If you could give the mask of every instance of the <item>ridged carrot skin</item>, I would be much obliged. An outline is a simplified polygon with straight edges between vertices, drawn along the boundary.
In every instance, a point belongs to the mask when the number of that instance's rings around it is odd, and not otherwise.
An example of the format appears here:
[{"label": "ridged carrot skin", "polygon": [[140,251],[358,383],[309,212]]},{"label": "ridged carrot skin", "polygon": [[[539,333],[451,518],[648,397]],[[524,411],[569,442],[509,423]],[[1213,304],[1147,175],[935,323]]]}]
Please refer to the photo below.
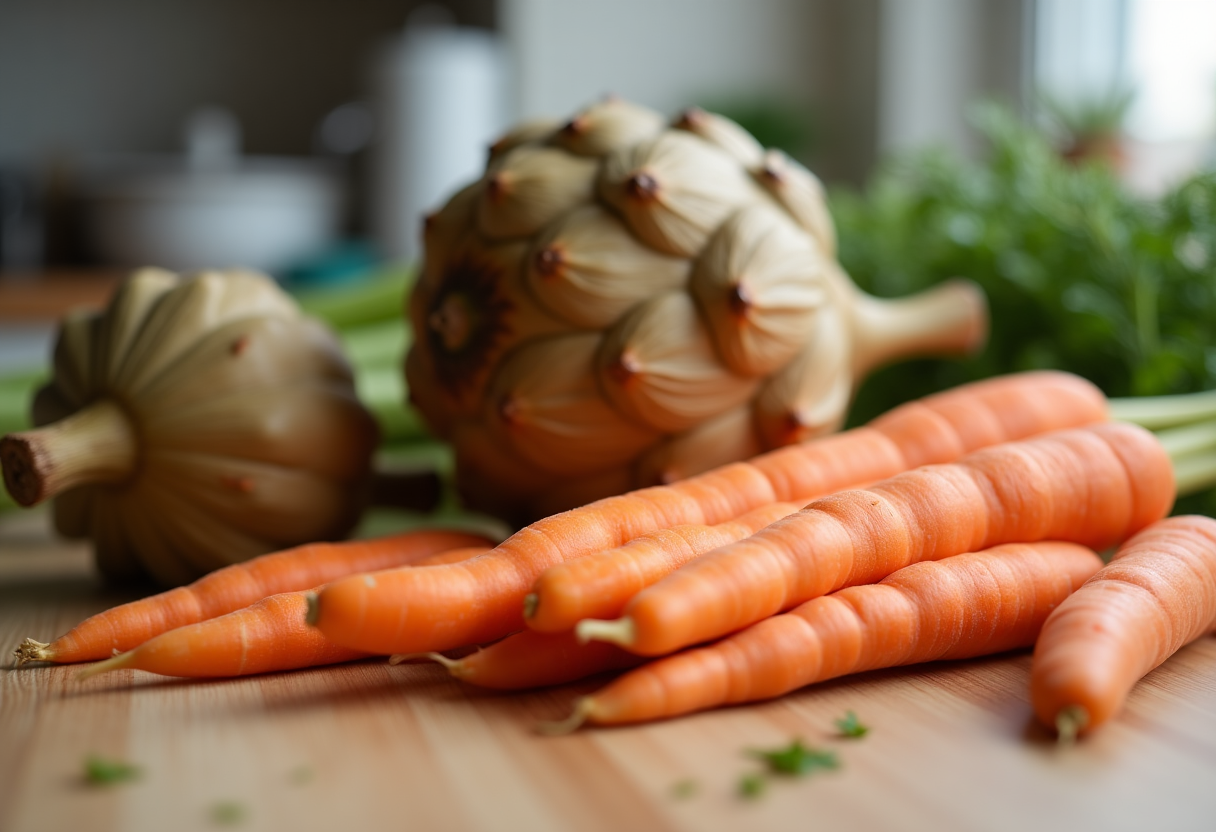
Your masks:
[{"label": "ridged carrot skin", "polygon": [[1065,737],[1097,728],[1119,712],[1135,683],[1185,645],[1216,628],[1216,520],[1198,516],[1180,516],[1163,520],[1142,531],[1121,547],[1112,560],[1049,617],[1037,642],[1031,672],[1031,702],[1038,717],[1047,727],[1060,728]]},{"label": "ridged carrot skin", "polygon": [[190,584],[107,610],[91,617],[48,645],[28,639],[16,651],[17,666],[29,661],[67,663],[107,659],[116,651],[125,652],[164,632],[238,610],[276,593],[308,590],[347,575],[405,565],[436,553],[460,547],[489,546],[492,542],[481,535],[445,530],[414,531],[373,540],[310,544],[262,556],[215,571]]},{"label": "ridged carrot skin", "polygon": [[986,551],[906,566],[877,584],[843,589],[756,624],[716,643],[654,661],[622,676],[576,705],[576,720],[599,724],[618,724],[667,718],[710,708],[771,698],[816,682],[873,669],[979,656],[1031,645],[1048,614],[1102,565],[1100,558],[1088,548],[1068,543],[1005,544]]},{"label": "ridged carrot skin", "polygon": [[444,665],[453,676],[463,681],[483,687],[505,690],[516,690],[562,684],[606,671],[634,667],[646,660],[608,643],[579,644],[572,632],[558,633],[542,633],[523,631],[454,661],[433,653],[431,657]]},{"label": "ridged carrot skin", "polygon": [[525,616],[528,627],[538,632],[557,633],[572,629],[582,619],[618,616],[633,595],[700,555],[749,536],[764,527],[798,510],[798,503],[774,503],[754,510],[736,519],[712,526],[691,524],[649,532],[618,548],[592,554],[550,567],[537,580],[525,603]]},{"label": "ridged carrot skin", "polygon": [[871,483],[918,465],[952,460],[983,445],[1106,419],[1107,401],[1094,385],[1063,372],[1037,372],[991,379],[951,390],[895,409],[866,427],[771,452],[746,463],[735,463],[672,485],[639,490],[546,518],[516,533],[489,553],[461,564],[377,573],[374,577],[335,581],[318,596],[312,619],[331,640],[350,647],[380,653],[423,652],[491,641],[523,627],[522,603],[534,582],[545,569],[575,558],[618,547],[646,532],[686,524],[715,525],[774,502],[801,502],[848,487]]},{"label": "ridged carrot skin", "polygon": [[487,543],[483,545],[471,546],[437,552],[415,561],[408,565],[415,567],[456,563],[461,562],[490,551],[493,547]]},{"label": "ridged carrot skin", "polygon": [[618,622],[581,622],[579,632],[593,638],[609,638],[640,654],[660,655],[727,634],[803,602],[844,587],[872,583],[913,562],[936,560],[1005,543],[1056,539],[1100,549],[1116,544],[1167,514],[1175,494],[1171,459],[1151,432],[1129,424],[1109,423],[986,448],[956,463],[921,467],[864,490],[844,491],[816,501],[745,540],[698,558],[635,596]]}]

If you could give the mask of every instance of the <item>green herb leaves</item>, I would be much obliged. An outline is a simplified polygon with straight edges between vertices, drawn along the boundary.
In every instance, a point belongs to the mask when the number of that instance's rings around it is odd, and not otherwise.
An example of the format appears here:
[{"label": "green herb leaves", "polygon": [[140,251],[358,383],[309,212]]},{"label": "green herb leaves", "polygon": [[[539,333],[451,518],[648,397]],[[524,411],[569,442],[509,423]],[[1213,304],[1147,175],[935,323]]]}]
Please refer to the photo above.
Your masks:
[{"label": "green herb leaves", "polygon": [[739,780],[738,789],[740,796],[749,799],[754,799],[762,795],[767,787],[767,778],[771,776],[802,777],[818,770],[835,770],[841,766],[834,751],[807,746],[799,739],[795,739],[789,746],[771,750],[749,750],[747,755],[764,763],[765,767],[764,771],[745,774]]},{"label": "green herb leaves", "polygon": [[833,720],[842,737],[853,738],[860,738],[865,736],[869,731],[868,727],[860,722],[855,712],[849,709],[844,717]]},{"label": "green herb leaves", "polygon": [[87,782],[94,785],[111,785],[138,779],[141,775],[141,771],[138,767],[120,760],[106,758],[96,755],[89,755],[84,762],[84,777]]},{"label": "green herb leaves", "polygon": [[763,761],[770,773],[789,775],[806,775],[818,769],[839,769],[839,762],[834,751],[817,749],[805,746],[800,739],[796,739],[787,747],[770,751],[752,750],[747,753],[754,758]]}]

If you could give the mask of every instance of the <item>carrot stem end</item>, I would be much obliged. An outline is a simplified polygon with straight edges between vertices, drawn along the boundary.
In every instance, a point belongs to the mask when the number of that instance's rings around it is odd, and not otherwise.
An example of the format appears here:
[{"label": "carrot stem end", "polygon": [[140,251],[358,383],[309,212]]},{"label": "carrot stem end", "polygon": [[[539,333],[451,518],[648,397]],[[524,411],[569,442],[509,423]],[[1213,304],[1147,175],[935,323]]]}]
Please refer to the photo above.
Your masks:
[{"label": "carrot stem end", "polygon": [[523,606],[523,614],[525,619],[531,619],[535,617],[539,604],[539,597],[538,593],[532,592],[525,595]]},{"label": "carrot stem end", "polygon": [[305,623],[311,626],[316,626],[319,619],[320,613],[319,595],[314,592],[310,592],[305,596],[306,604],[306,608]]},{"label": "carrot stem end", "polygon": [[634,643],[636,636],[636,628],[632,619],[628,617],[615,620],[584,619],[575,626],[576,637],[580,644],[585,644],[590,641],[605,641],[614,643],[627,648]]},{"label": "carrot stem end", "polygon": [[42,643],[27,637],[14,651],[14,667],[18,668],[29,662],[54,662],[54,653],[48,649],[50,643]]},{"label": "carrot stem end", "polygon": [[1089,713],[1085,708],[1075,705],[1069,705],[1060,710],[1056,718],[1056,725],[1059,745],[1064,746],[1074,744],[1081,731],[1085,729],[1089,723]]}]

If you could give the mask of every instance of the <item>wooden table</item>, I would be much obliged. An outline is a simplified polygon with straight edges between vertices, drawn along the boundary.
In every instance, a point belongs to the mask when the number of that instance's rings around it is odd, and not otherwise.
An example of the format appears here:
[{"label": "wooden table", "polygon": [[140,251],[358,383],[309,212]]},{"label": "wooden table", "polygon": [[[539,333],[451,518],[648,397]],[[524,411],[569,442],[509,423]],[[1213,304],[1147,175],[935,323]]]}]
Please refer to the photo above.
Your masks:
[{"label": "wooden table", "polygon": [[[771,703],[703,714],[662,724],[546,738],[532,732],[535,721],[563,716],[575,695],[595,688],[594,682],[521,695],[495,695],[462,687],[433,666],[390,667],[381,661],[226,681],[188,682],[125,670],[77,684],[71,668],[0,669],[0,830],[178,830],[222,828],[304,830],[710,830],[724,829],[819,830],[1216,830],[1216,638],[1204,638],[1146,678],[1117,722],[1075,748],[1059,749],[1031,721],[1026,695],[1028,654],[875,673],[807,689]],[[13,647],[25,636],[47,639],[124,596],[101,588],[84,547],[51,542],[40,512],[0,517],[0,644]],[[735,792],[740,776],[756,768],[743,750],[784,745],[794,737],[838,751],[841,769],[773,784],[760,799],[743,800]],[[82,760],[93,752],[140,765],[140,780],[106,787],[87,786],[82,776]],[[837,738],[832,721],[852,708],[873,731],[861,741]],[[675,786],[686,781],[697,785],[692,796],[677,796]]]}]

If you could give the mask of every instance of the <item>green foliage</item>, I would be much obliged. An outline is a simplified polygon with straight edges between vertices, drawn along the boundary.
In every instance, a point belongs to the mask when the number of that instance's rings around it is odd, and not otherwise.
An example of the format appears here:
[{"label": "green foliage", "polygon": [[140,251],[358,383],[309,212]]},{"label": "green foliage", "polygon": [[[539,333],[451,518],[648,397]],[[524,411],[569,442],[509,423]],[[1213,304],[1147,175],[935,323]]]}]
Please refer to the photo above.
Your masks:
[{"label": "green foliage", "polygon": [[1121,132],[1127,114],[1135,98],[1134,90],[1117,86],[1102,93],[1080,98],[1067,98],[1045,91],[1039,94],[1039,102],[1050,125],[1068,141],[1075,143],[1089,139],[1113,136]]},{"label": "green foliage", "polygon": [[869,728],[861,722],[854,711],[848,710],[844,717],[834,720],[834,724],[842,736],[848,738],[860,738],[865,736],[869,732]]},{"label": "green foliage", "polygon": [[763,762],[770,773],[795,776],[808,774],[818,769],[835,769],[840,767],[835,751],[818,749],[804,745],[800,739],[796,739],[787,747],[771,750],[750,750],[749,755]]},{"label": "green foliage", "polygon": [[83,764],[85,781],[93,785],[110,785],[138,779],[142,773],[140,768],[120,760],[105,758],[95,755],[90,755],[85,759]]},{"label": "green foliage", "polygon": [[987,161],[975,164],[938,151],[897,159],[880,172],[864,194],[835,192],[831,204],[839,229],[841,262],[861,287],[880,296],[906,295],[953,276],[969,277],[985,288],[992,311],[991,341],[980,355],[961,361],[917,361],[880,371],[860,391],[852,419],[861,422],[903,401],[962,382],[1000,373],[1037,368],[1062,368],[1091,379],[1111,397],[1191,392],[1216,386],[1216,345],[1210,341],[1216,308],[1216,174],[1199,175],[1156,202],[1134,197],[1101,165],[1070,166],[1061,161],[1042,135],[1019,122],[1008,110],[991,104],[976,109],[975,122],[992,144]]}]

